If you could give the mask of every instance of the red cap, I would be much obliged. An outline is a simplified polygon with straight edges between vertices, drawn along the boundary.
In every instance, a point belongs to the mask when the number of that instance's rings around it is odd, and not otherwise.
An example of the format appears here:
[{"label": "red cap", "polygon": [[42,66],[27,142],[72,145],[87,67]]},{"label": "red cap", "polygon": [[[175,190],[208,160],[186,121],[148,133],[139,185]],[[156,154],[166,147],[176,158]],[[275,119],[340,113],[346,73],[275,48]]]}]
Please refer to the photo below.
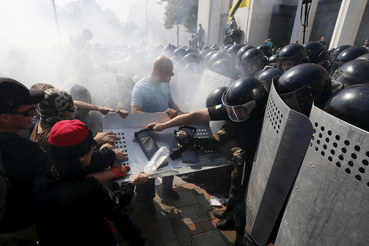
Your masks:
[{"label": "red cap", "polygon": [[77,120],[64,120],[56,123],[52,128],[50,132],[49,139],[49,144],[52,157],[59,160],[72,160],[78,158],[82,156],[90,150],[92,145],[93,139],[91,131],[81,121]]}]

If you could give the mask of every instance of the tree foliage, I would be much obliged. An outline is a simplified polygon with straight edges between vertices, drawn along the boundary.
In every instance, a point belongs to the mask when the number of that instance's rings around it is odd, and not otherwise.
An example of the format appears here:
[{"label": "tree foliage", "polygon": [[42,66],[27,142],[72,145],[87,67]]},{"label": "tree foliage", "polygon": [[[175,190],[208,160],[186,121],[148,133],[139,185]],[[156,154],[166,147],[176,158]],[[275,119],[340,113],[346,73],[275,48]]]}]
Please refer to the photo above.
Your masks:
[{"label": "tree foliage", "polygon": [[177,25],[182,24],[186,28],[187,32],[191,33],[196,32],[197,28],[198,0],[159,0],[159,4],[165,5],[164,22],[164,26],[166,29],[170,29]]}]

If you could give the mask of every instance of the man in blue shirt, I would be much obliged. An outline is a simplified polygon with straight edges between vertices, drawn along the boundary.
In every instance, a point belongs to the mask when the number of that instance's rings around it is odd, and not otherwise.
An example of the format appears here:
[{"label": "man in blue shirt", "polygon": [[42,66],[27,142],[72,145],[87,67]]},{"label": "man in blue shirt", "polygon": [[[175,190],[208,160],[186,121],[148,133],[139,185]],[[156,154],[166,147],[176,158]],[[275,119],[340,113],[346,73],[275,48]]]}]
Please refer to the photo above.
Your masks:
[{"label": "man in blue shirt", "polygon": [[[152,70],[149,76],[137,82],[134,87],[132,92],[131,113],[148,113],[163,112],[167,113],[170,118],[174,118],[179,113],[183,113],[183,111],[174,101],[170,92],[169,82],[172,76],[174,76],[173,69],[173,62],[167,56],[160,56],[153,61]],[[145,206],[149,212],[155,213],[155,208],[153,204],[153,199],[155,196],[155,184],[154,179],[150,179],[144,186],[137,187],[136,191],[139,199],[143,201]],[[165,195],[174,199],[178,199],[179,197],[172,187],[173,180],[173,176],[163,177],[163,190]]]}]

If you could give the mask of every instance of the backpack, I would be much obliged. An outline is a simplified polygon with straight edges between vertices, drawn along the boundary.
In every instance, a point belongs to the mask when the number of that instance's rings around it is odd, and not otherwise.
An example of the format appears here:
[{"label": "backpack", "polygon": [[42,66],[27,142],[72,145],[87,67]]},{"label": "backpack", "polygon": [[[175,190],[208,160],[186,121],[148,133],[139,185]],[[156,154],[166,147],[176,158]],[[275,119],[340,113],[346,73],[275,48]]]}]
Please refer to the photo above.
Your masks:
[{"label": "backpack", "polygon": [[6,210],[6,199],[8,187],[10,186],[10,182],[7,177],[5,171],[3,164],[1,148],[0,150],[0,223],[1,223],[4,217]]}]

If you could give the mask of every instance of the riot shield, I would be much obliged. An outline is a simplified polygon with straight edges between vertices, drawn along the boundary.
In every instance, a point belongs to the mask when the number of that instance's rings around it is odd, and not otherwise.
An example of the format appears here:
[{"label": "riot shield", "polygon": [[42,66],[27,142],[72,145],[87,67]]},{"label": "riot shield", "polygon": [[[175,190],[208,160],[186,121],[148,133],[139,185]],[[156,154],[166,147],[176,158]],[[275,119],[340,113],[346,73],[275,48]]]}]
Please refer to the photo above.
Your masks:
[{"label": "riot shield", "polygon": [[369,219],[369,178],[368,174],[369,152],[369,133],[337,118],[313,106],[310,116],[314,131],[311,141],[285,211],[280,227],[275,245],[323,246],[352,245],[368,245]]},{"label": "riot shield", "polygon": [[181,72],[179,72],[175,80],[170,82],[171,86],[170,85],[172,95],[174,99],[175,102],[179,105],[186,111],[190,111],[193,99],[196,91],[200,83],[201,79],[201,74],[197,73]]},{"label": "riot shield", "polygon": [[277,93],[272,83],[264,117],[263,125],[257,152],[255,156],[246,195],[246,225],[245,236],[258,245],[266,245],[269,239],[281,213],[283,213],[284,207],[293,184],[299,170],[312,134],[312,126],[309,120],[306,116],[291,109],[284,103]]},{"label": "riot shield", "polygon": [[206,98],[209,93],[215,89],[219,87],[224,86],[228,87],[233,81],[233,79],[224,76],[209,70],[204,70],[203,74],[202,75],[200,83],[197,88],[195,95],[193,98],[191,106],[191,111],[197,110],[205,107],[206,102]]},{"label": "riot shield", "polygon": [[[234,80],[228,77],[219,74],[209,70],[204,70],[203,74],[202,75],[200,83],[197,88],[195,95],[193,98],[191,106],[191,111],[193,111],[207,107],[206,106],[206,101],[207,95],[215,89],[219,87],[224,86],[228,87]],[[224,123],[224,121],[213,121],[211,122],[210,123],[210,127],[213,133],[216,133]]]},{"label": "riot shield", "polygon": [[[129,179],[130,175],[133,175],[144,169],[149,160],[148,159],[135,138],[135,133],[144,128],[148,123],[155,122],[164,122],[170,119],[165,113],[140,113],[136,114],[133,114],[123,120],[118,114],[109,114],[103,118],[103,129],[105,132],[110,131],[114,132],[120,139],[116,141],[115,145],[117,149],[121,149],[128,154],[128,160],[119,163],[123,165],[129,165],[131,169],[125,179]],[[190,163],[184,163],[180,157],[174,160],[167,158],[169,164],[162,168],[158,169],[156,173],[151,177],[175,175],[199,171],[230,165],[231,163],[226,160],[222,155],[223,154],[213,151],[204,151],[201,150],[197,151],[198,157],[196,162]],[[178,149],[178,143],[173,133],[178,127],[172,127],[159,132],[153,131],[151,134],[158,147],[167,146],[171,154]],[[211,137],[212,135],[211,131],[207,123],[203,123],[199,124],[192,124],[197,130],[194,136],[196,138],[202,138]]]}]

